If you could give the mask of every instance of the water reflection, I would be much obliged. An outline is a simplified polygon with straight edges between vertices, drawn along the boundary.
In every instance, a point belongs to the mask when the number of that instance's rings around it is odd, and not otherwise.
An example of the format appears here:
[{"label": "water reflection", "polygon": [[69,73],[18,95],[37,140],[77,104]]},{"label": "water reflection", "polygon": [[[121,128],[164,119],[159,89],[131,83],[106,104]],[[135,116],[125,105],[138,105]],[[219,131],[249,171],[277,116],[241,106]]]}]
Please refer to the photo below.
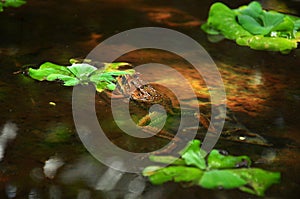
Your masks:
[{"label": "water reflection", "polygon": [[[116,170],[112,168],[108,168],[89,156],[85,156],[73,163],[65,166],[65,167],[58,176],[58,179],[64,184],[70,185],[75,184],[82,182],[88,187],[95,192],[102,193],[100,194],[109,198],[118,198],[126,196],[125,198],[136,198],[140,196],[143,192],[145,188],[146,184],[146,179],[139,175],[135,174],[126,173]],[[91,194],[91,192],[86,190],[78,190],[78,197],[89,197]],[[116,166],[120,167],[123,163],[115,159],[112,163]]]},{"label": "water reflection", "polygon": [[16,197],[17,193],[17,186],[12,184],[7,184],[5,188],[5,190],[6,194],[9,199],[14,198]]},{"label": "water reflection", "polygon": [[13,140],[17,136],[17,132],[18,128],[16,124],[10,122],[6,122],[6,123],[3,128],[1,132],[0,139],[0,162],[3,159],[5,151],[6,146],[9,141]]},{"label": "water reflection", "polygon": [[45,164],[43,168],[43,171],[46,177],[52,179],[54,178],[57,171],[61,166],[63,166],[64,163],[62,159],[58,157],[55,156],[50,158],[46,161],[45,160]]}]

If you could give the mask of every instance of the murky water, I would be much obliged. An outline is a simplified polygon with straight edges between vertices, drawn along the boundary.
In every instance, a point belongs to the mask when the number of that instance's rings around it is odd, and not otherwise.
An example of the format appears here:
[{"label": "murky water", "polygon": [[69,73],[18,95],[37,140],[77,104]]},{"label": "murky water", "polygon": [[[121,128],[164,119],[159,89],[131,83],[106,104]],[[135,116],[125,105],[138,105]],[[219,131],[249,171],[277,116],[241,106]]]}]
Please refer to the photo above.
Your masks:
[{"label": "murky water", "polygon": [[[103,40],[119,32],[137,27],[154,26],[170,28],[186,34],[200,43],[210,54],[219,68],[226,90],[228,107],[235,113],[239,121],[252,131],[268,139],[274,146],[268,147],[220,140],[216,147],[224,149],[235,155],[248,155],[258,163],[254,166],[282,172],[282,182],[271,187],[266,194],[266,198],[298,198],[300,187],[299,161],[300,153],[300,113],[300,50],[296,50],[287,55],[268,52],[257,52],[244,47],[238,47],[234,42],[222,41],[218,43],[210,43],[204,33],[200,30],[199,25],[205,21],[211,1],[161,1],[133,0],[91,1],[85,0],[53,1],[40,1],[32,0],[20,8],[9,8],[0,14],[0,34],[1,38],[0,47],[0,125],[13,131],[16,125],[18,129],[15,137],[5,142],[4,152],[0,164],[0,198],[125,198],[184,198],[254,198],[256,197],[234,190],[205,190],[198,187],[186,188],[170,183],[160,187],[152,186],[137,174],[120,173],[109,169],[91,157],[84,147],[76,133],[72,115],[72,88],[64,87],[57,83],[37,82],[19,73],[14,74],[26,64],[37,65],[46,61],[67,64],[69,59],[75,57],[84,57]],[[197,96],[204,99],[208,97],[205,88],[186,62],[168,54],[151,51],[137,51],[120,58],[135,65],[154,61],[169,65],[182,73],[198,90]],[[153,138],[139,144],[127,136],[122,135],[118,129],[112,126],[109,104],[97,95],[97,113],[101,123],[108,130],[107,135],[113,142],[131,150],[150,150],[166,142],[160,138]],[[300,1],[273,1],[261,1],[266,8],[279,9],[285,12],[300,15]],[[223,1],[233,7],[247,3],[249,1]],[[180,87],[181,83],[166,78],[160,82],[168,81],[176,87]]]}]

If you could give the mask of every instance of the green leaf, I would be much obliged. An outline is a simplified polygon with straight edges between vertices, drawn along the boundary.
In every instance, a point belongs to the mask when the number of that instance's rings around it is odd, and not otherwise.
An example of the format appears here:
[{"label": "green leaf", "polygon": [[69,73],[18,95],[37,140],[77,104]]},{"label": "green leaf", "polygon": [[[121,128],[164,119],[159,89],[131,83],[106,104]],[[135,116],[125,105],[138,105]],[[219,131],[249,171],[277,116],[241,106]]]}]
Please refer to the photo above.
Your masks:
[{"label": "green leaf", "polygon": [[261,4],[258,2],[254,1],[250,3],[249,2],[248,6],[242,6],[234,11],[238,13],[240,14],[247,15],[248,15],[254,18],[259,18],[259,17],[263,12],[263,10]]},{"label": "green leaf", "polygon": [[[299,32],[300,26],[300,18],[298,17],[280,13],[275,11],[264,11],[259,3],[254,1],[248,5],[242,6],[237,9],[231,9],[222,3],[218,2],[213,4],[210,9],[208,18],[206,23],[204,23],[201,27],[206,33],[214,35],[221,34],[228,39],[235,40],[239,45],[248,46],[253,49],[258,50],[262,50],[279,51],[284,54],[288,53],[293,49],[297,48],[297,44],[300,40]],[[277,38],[275,39],[268,39],[270,38]]]},{"label": "green leaf", "polygon": [[244,29],[255,35],[265,35],[269,33],[273,27],[274,26],[265,27],[260,24],[255,19],[250,16],[246,15],[238,15],[238,19],[239,23],[243,26]]},{"label": "green leaf", "polygon": [[114,83],[110,83],[108,84],[107,84],[106,88],[109,90],[113,91],[114,89],[115,91],[116,85]]},{"label": "green leaf", "polygon": [[283,22],[285,15],[282,14],[277,12],[271,11],[268,12],[264,11],[261,16],[260,16],[263,23],[263,26],[266,27],[274,27],[281,23],[282,22]]},{"label": "green leaf", "polygon": [[207,157],[207,166],[205,169],[206,161],[204,164],[198,162],[199,158],[205,160],[201,154],[205,152],[200,149],[200,140],[193,140],[187,145],[185,149],[180,152],[182,159],[171,156],[150,156],[150,160],[161,163],[168,164],[170,165],[166,167],[158,166],[149,166],[144,169],[143,175],[149,177],[150,182],[157,185],[171,181],[188,183],[188,185],[197,185],[204,188],[213,189],[217,188],[230,189],[237,188],[242,191],[260,196],[263,196],[266,189],[270,187],[271,185],[280,181],[280,173],[267,171],[256,168],[241,168],[238,166],[250,166],[251,162],[249,156],[238,156],[222,155],[216,150],[212,150]]},{"label": "green leaf", "polygon": [[110,82],[114,82],[116,80],[115,77],[114,77],[110,74],[105,73],[102,71],[96,71],[95,73],[91,75],[89,79],[90,79],[90,81],[95,83],[96,84],[97,84],[102,81]]},{"label": "green leaf", "polygon": [[111,83],[116,81],[115,77],[127,74],[133,74],[135,71],[131,69],[127,70],[121,71],[116,70],[114,71],[108,71],[98,70],[93,73],[90,77],[89,79],[90,81],[95,83],[96,84],[100,83],[101,81],[105,81]]},{"label": "green leaf", "polygon": [[62,85],[67,86],[74,86],[79,84],[80,82],[77,78],[66,75],[56,74],[52,74],[47,77],[47,81],[49,81],[60,80],[64,82],[64,84]]},{"label": "green leaf", "polygon": [[234,188],[238,188],[247,184],[247,181],[243,179],[238,175],[228,170],[212,170],[204,173],[202,177],[199,181],[199,185],[205,188],[212,189],[219,188],[230,189]]},{"label": "green leaf", "polygon": [[2,5],[4,7],[19,7],[26,3],[26,1],[22,0],[5,0],[5,1],[0,3],[0,7]]},{"label": "green leaf", "polygon": [[187,165],[190,165],[195,166],[201,169],[206,169],[206,163],[204,158],[205,156],[205,152],[200,149],[200,141],[198,140],[192,140],[194,141],[190,141],[187,147],[180,152],[181,155]]},{"label": "green leaf", "polygon": [[233,169],[229,171],[231,172],[238,175],[247,182],[247,186],[246,187],[244,186],[240,187],[241,190],[250,193],[255,194],[259,196],[264,196],[264,192],[273,184],[281,182],[280,181],[280,173],[278,172],[273,172],[267,171],[257,168],[252,168],[248,169]]},{"label": "green leaf", "polygon": [[296,20],[294,22],[295,29],[296,31],[300,30],[300,19]]},{"label": "green leaf", "polygon": [[295,38],[295,34],[297,27],[294,26],[296,26],[296,22],[293,21],[290,17],[286,16],[283,21],[283,22],[272,28],[270,36],[272,37],[274,34],[275,32],[275,37],[282,37],[286,38],[291,39]]},{"label": "green leaf", "polygon": [[54,69],[58,71],[63,71],[67,73],[71,73],[70,72],[67,67],[56,64],[50,62],[46,62],[42,64],[39,69],[44,69],[48,68],[50,69]]},{"label": "green leaf", "polygon": [[58,65],[49,62],[45,62],[47,63],[42,64],[39,69],[35,69],[29,68],[29,76],[33,78],[34,79],[41,81],[46,80],[48,76],[54,74],[58,74],[70,76],[74,76],[72,74],[66,67]]},{"label": "green leaf", "polygon": [[218,31],[226,37],[226,38],[234,40],[239,37],[242,36],[251,36],[251,33],[250,33],[244,29],[241,25],[237,23],[236,18],[236,13],[225,5],[223,3],[217,2],[212,5],[209,12],[209,17],[207,21],[208,22],[201,26],[202,29],[209,34],[210,33],[214,30],[213,33],[215,33]]},{"label": "green leaf", "polygon": [[159,156],[151,155],[149,158],[151,161],[161,163],[167,164],[178,165],[185,165],[185,161],[183,159],[171,156]]},{"label": "green leaf", "polygon": [[169,181],[182,182],[195,182],[195,183],[200,179],[203,174],[203,171],[197,168],[181,166],[171,166],[167,167],[147,167],[143,172],[143,176],[148,176],[152,184],[156,184],[157,185],[162,184]]},{"label": "green leaf", "polygon": [[105,89],[113,91],[116,87],[116,77],[127,74],[132,74],[135,72],[133,69],[123,70],[124,71],[117,70],[118,67],[127,65],[129,64],[124,62],[114,63],[106,63],[106,68],[99,69],[89,64],[85,63],[81,63],[74,59],[69,60],[73,64],[67,67],[54,64],[50,62],[47,62],[41,65],[39,69],[34,69],[30,68],[29,73],[30,77],[40,81],[46,80],[50,81],[59,80],[63,81],[65,86],[74,86],[78,84],[86,84],[93,83],[95,86],[97,91],[100,92],[104,91]]},{"label": "green leaf", "polygon": [[207,33],[208,34],[213,35],[217,35],[221,34],[220,31],[219,31],[211,26],[209,25],[207,24],[209,23],[204,23],[201,27],[201,29]]},{"label": "green leaf", "polygon": [[266,12],[268,11],[263,11],[261,5],[257,2],[252,2],[247,6],[236,10],[238,14],[237,16],[239,24],[246,30],[251,33],[255,35],[265,35],[269,34],[272,29],[282,22],[285,16],[284,15],[277,12],[272,11]]},{"label": "green leaf", "polygon": [[71,66],[67,67],[71,72],[74,76],[75,76],[80,80],[84,80],[88,79],[91,74],[95,71],[97,70],[97,68],[89,64],[81,63],[77,63],[73,64]]},{"label": "green leaf", "polygon": [[297,48],[297,41],[284,38],[267,37],[259,36],[254,36],[252,37],[243,37],[239,38],[236,40],[237,44],[244,46],[248,46],[253,49],[258,50],[281,51],[280,52],[284,54],[288,53],[293,49]]},{"label": "green leaf", "polygon": [[96,85],[95,83],[97,92],[103,92],[106,88],[107,90],[107,87],[108,83],[104,81],[102,81],[98,82]]},{"label": "green leaf", "polygon": [[237,168],[243,166],[247,166],[248,168],[251,164],[251,161],[249,157],[247,156],[236,156],[226,155],[226,156],[219,153],[219,151],[214,149],[214,150],[211,151],[207,158],[208,168],[213,169],[218,169],[233,168]]}]

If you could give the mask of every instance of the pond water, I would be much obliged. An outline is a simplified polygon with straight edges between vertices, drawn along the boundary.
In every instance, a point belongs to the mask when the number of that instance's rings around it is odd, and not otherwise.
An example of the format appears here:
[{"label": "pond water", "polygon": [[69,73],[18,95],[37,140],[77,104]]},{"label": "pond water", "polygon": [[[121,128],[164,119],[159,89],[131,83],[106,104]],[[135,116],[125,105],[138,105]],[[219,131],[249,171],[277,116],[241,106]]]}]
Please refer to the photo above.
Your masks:
[{"label": "pond water", "polygon": [[[1,38],[0,49],[0,124],[6,132],[12,134],[11,139],[1,137],[1,150],[3,154],[0,164],[0,198],[182,198],[255,198],[257,197],[235,190],[207,190],[197,187],[184,188],[177,184],[169,183],[162,186],[152,186],[138,174],[122,173],[108,168],[93,158],[85,148],[76,132],[72,114],[72,88],[53,82],[37,82],[19,72],[27,63],[36,66],[48,60],[66,66],[70,58],[84,57],[103,40],[123,31],[135,28],[151,26],[169,28],[186,34],[201,44],[214,60],[220,72],[226,91],[228,107],[240,122],[250,130],[259,134],[270,142],[273,146],[265,146],[222,140],[218,141],[216,148],[224,149],[235,155],[249,155],[254,162],[254,166],[274,171],[280,171],[282,175],[281,183],[272,186],[266,193],[266,198],[298,198],[300,191],[300,72],[300,50],[296,49],[287,55],[270,52],[258,52],[225,40],[217,43],[211,43],[199,27],[206,20],[209,7],[214,1],[207,0],[203,1],[192,0],[184,1],[113,0],[109,1],[70,0],[66,1],[50,0],[43,1],[31,0],[21,8],[8,8],[0,14],[0,34]],[[164,52],[145,50],[130,53],[118,59],[137,65],[149,62],[156,62],[168,65],[180,72],[198,89],[197,97],[205,99],[210,98],[202,81],[184,60]],[[130,150],[150,150],[165,143],[161,138],[152,138],[139,143],[124,135],[113,124],[109,104],[106,100],[97,95],[96,100],[97,115],[112,142]],[[261,1],[265,9],[275,9],[300,16],[300,1],[271,0]],[[180,82],[165,78],[157,81],[162,83],[167,82],[181,90],[182,95],[185,94]],[[249,1],[223,1],[231,7],[249,3]],[[158,72],[167,77],[169,71]],[[152,75],[156,78],[158,70],[154,70]]]}]

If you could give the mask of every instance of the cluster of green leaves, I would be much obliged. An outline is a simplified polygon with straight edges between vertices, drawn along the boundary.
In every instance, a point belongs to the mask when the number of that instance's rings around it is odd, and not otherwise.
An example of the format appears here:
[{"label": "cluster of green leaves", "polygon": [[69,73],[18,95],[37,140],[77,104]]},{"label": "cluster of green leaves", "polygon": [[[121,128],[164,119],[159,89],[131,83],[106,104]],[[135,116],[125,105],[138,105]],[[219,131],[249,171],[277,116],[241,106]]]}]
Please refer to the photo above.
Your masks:
[{"label": "cluster of green leaves", "polygon": [[34,79],[41,81],[47,80],[48,81],[53,81],[58,80],[62,81],[64,86],[74,86],[79,84],[86,85],[91,83],[95,85],[97,91],[101,92],[106,89],[110,90],[114,90],[116,87],[116,77],[122,75],[128,74],[132,74],[135,72],[133,69],[123,70],[119,70],[119,67],[124,66],[128,66],[129,64],[124,62],[108,63],[104,63],[103,67],[99,69],[87,63],[78,63],[72,59],[70,61],[72,65],[67,67],[48,62],[43,63],[38,69],[29,68],[29,76]]},{"label": "cluster of green leaves", "polygon": [[205,159],[206,152],[200,149],[200,140],[194,140],[189,143],[185,149],[180,152],[181,158],[177,158],[172,156],[150,156],[150,160],[158,163],[169,164],[165,167],[161,166],[150,166],[145,168],[143,172],[143,176],[148,176],[151,183],[158,185],[170,181],[185,183],[188,185],[197,185],[204,188],[213,189],[217,188],[230,189],[237,188],[245,192],[261,196],[263,196],[267,188],[271,186],[271,185],[280,181],[280,173],[267,171],[257,168],[249,168],[251,165],[251,159],[247,156],[239,156],[223,155],[217,150],[212,150]]},{"label": "cluster of green leaves", "polygon": [[0,2],[0,12],[2,12],[4,7],[19,7],[26,3],[26,1],[22,0],[3,0],[1,1]]},{"label": "cluster of green leaves", "polygon": [[297,44],[300,40],[300,18],[274,11],[269,11],[263,10],[261,4],[253,0],[249,5],[239,7],[238,9],[231,9],[222,3],[218,2],[213,4],[210,9],[207,22],[200,27],[208,34],[215,35],[222,34],[226,39],[236,40],[237,44],[250,47],[250,48],[258,50],[264,50],[279,51],[283,53],[288,53],[293,49],[297,48]]}]

